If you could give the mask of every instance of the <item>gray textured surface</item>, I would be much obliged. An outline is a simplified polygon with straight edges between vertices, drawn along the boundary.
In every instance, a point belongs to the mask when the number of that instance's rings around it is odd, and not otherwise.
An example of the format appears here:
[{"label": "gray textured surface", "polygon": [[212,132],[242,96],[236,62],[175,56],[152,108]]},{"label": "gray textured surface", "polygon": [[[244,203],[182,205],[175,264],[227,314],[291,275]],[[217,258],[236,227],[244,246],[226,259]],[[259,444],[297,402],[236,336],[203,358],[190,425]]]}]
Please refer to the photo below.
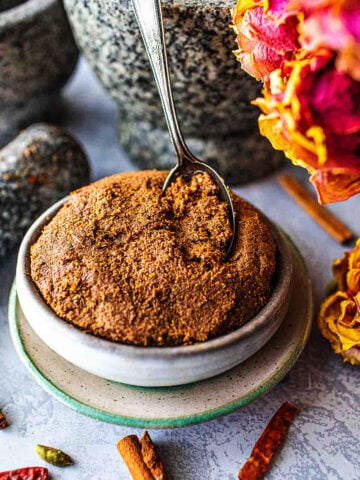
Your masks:
[{"label": "gray textured surface", "polygon": [[[282,162],[283,155],[272,149],[268,141],[261,137],[255,127],[259,111],[249,102],[260,94],[261,84],[242,71],[232,52],[236,47],[235,35],[230,29],[232,0],[217,2],[206,0],[166,0],[164,4],[164,20],[166,32],[166,40],[175,100],[184,134],[195,154],[219,170],[222,175],[233,182],[238,182],[267,173]],[[129,0],[104,1],[100,0],[65,0],[65,5],[78,43],[100,80],[116,101],[119,109],[119,125],[120,139],[130,156],[141,168],[156,164],[159,168],[169,168],[175,160],[148,60]],[[234,163],[242,163],[242,174],[236,177],[233,170]],[[250,158],[249,153],[250,144],[256,146]],[[244,133],[249,139],[244,141]]]},{"label": "gray textured surface", "polygon": [[[270,480],[358,480],[360,470],[359,448],[360,434],[360,369],[343,364],[314,327],[310,341],[299,361],[284,380],[269,394],[235,413],[208,423],[182,429],[152,431],[152,437],[157,443],[173,480],[233,480],[268,420],[283,401],[288,400],[298,405],[302,411],[292,428],[287,442],[266,478]],[[0,404],[12,425],[0,433],[0,470],[43,463],[36,456],[34,449],[36,442],[54,445],[72,454],[77,465],[63,470],[51,468],[53,480],[102,480],[131,479],[115,447],[118,439],[130,433],[142,433],[137,430],[106,424],[81,416],[53,399],[31,379],[17,357],[10,340],[7,323],[7,297],[14,271],[15,258],[11,257],[0,266],[0,363],[1,367]],[[296,206],[279,187],[275,176],[235,190],[259,207],[290,234],[305,257],[314,283],[315,300],[318,305],[330,276],[331,259],[342,255],[343,249],[318,228],[305,213]],[[95,178],[131,167],[116,144],[116,133],[113,128],[114,109],[86,69],[82,69],[66,91],[69,109],[67,124],[83,141],[93,161]],[[359,197],[331,207],[360,235],[359,211],[360,201]],[[306,180],[299,169],[289,168],[290,172]]]}]

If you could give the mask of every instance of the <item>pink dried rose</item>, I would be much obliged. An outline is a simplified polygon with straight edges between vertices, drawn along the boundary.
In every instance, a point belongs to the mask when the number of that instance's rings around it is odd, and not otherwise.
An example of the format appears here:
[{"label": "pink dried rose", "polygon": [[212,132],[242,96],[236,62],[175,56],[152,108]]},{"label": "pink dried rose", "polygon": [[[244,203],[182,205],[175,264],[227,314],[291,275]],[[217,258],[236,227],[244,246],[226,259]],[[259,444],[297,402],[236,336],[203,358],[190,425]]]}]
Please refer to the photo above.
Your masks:
[{"label": "pink dried rose", "polygon": [[326,48],[337,53],[336,62],[336,66],[339,71],[346,73],[356,80],[360,80],[360,0],[331,0],[325,1],[293,0],[289,3],[295,8],[303,10],[304,16],[300,31],[300,40],[302,48],[308,52],[315,52],[321,48]]},{"label": "pink dried rose", "polygon": [[296,164],[307,168],[310,173],[321,203],[327,203],[344,200],[360,192],[360,20],[360,0],[239,0],[233,12],[233,17],[239,48],[235,53],[246,71],[264,82],[264,98],[258,98],[254,103],[264,111],[259,120],[260,132],[269,138],[275,148],[282,150]]},{"label": "pink dried rose", "polygon": [[237,35],[238,49],[234,52],[241,64],[242,68],[257,79],[266,82],[271,72],[282,65],[284,61],[292,58],[295,50],[299,47],[297,29],[298,19],[293,15],[280,23],[274,19],[264,14],[264,2],[253,0],[243,1],[239,1],[233,11],[233,26]]},{"label": "pink dried rose", "polygon": [[320,203],[326,203],[344,200],[355,194],[360,192],[360,83],[337,70],[334,65],[334,56],[329,52],[324,51],[316,57],[288,62],[282,70],[278,69],[271,74],[269,83],[264,90],[264,98],[259,98],[253,102],[262,109],[263,113],[259,119],[260,132],[269,138],[275,149],[281,149],[296,164],[307,168],[311,175],[311,179],[317,191]]},{"label": "pink dried rose", "polygon": [[299,15],[302,6],[300,1],[286,0],[264,0],[264,12],[266,15],[279,23],[283,21],[287,17],[293,15]]}]

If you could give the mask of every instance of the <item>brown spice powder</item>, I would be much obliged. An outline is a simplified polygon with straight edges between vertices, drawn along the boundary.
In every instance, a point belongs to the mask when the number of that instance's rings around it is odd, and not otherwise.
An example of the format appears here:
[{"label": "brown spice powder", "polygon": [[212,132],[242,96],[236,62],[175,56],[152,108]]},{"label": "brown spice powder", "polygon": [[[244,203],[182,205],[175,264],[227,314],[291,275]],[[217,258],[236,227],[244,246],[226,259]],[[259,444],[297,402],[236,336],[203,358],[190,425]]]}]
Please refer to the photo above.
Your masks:
[{"label": "brown spice powder", "polygon": [[218,200],[216,187],[207,174],[194,176],[188,185],[181,178],[163,195],[161,189],[167,172],[143,171],[114,175],[76,191],[47,226],[31,249],[31,275],[45,300],[58,316],[88,332],[114,341],[145,346],[155,345],[160,346],[187,344],[203,341],[234,330],[252,318],[267,302],[271,289],[271,280],[275,270],[276,247],[267,221],[254,207],[238,197],[232,196],[237,216],[237,237],[231,259],[226,260],[226,243],[232,235],[225,205]]}]

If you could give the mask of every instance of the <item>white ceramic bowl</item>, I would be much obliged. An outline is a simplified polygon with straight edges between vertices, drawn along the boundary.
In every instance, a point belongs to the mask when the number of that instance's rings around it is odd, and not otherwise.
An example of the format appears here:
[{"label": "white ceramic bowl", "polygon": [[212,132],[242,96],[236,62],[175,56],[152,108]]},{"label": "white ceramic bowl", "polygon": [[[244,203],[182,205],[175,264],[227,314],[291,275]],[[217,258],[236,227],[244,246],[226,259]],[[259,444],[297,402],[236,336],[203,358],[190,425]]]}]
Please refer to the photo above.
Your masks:
[{"label": "white ceramic bowl", "polygon": [[43,228],[66,201],[66,197],[52,206],[31,226],[23,240],[18,256],[16,282],[19,301],[26,318],[37,335],[53,350],[61,356],[75,365],[91,373],[110,380],[138,386],[155,387],[180,385],[206,379],[224,372],[239,364],[258,351],[272,336],[280,326],[288,308],[291,292],[292,264],[291,255],[287,241],[282,233],[274,226],[273,231],[278,249],[277,271],[272,294],[266,306],[249,322],[233,332],[205,342],[187,346],[165,347],[138,347],[116,343],[87,334],[58,317],[43,300],[30,275],[30,247],[37,239]]}]

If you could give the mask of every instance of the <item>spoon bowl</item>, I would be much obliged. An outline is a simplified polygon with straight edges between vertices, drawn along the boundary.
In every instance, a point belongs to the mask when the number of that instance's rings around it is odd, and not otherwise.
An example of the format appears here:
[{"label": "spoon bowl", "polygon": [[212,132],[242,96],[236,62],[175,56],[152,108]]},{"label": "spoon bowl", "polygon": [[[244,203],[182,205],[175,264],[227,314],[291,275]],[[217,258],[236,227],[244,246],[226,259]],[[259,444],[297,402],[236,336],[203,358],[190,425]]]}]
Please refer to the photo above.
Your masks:
[{"label": "spoon bowl", "polygon": [[228,205],[228,212],[230,224],[232,232],[232,236],[230,240],[227,244],[227,256],[230,256],[234,242],[236,229],[235,216],[235,212],[233,206],[231,197],[228,189],[219,175],[214,169],[207,164],[199,160],[195,156],[191,160],[188,157],[181,165],[177,164],[169,173],[163,185],[163,191],[165,191],[179,176],[183,177],[186,181],[190,181],[191,177],[198,174],[208,173],[218,188],[218,197],[220,200]]},{"label": "spoon bowl", "polygon": [[235,228],[235,212],[229,191],[223,180],[213,168],[193,155],[186,144],[181,130],[173,97],[172,89],[167,58],[161,0],[132,0],[134,10],[137,21],[149,59],[161,101],[170,135],[173,144],[177,155],[177,164],[171,171],[164,183],[163,190],[166,190],[171,183],[179,176],[190,179],[194,174],[203,173],[208,173],[218,188],[218,195],[219,199],[227,204],[228,208],[229,219],[232,231],[232,237],[228,243],[227,248],[227,256],[230,257],[236,233]]}]

